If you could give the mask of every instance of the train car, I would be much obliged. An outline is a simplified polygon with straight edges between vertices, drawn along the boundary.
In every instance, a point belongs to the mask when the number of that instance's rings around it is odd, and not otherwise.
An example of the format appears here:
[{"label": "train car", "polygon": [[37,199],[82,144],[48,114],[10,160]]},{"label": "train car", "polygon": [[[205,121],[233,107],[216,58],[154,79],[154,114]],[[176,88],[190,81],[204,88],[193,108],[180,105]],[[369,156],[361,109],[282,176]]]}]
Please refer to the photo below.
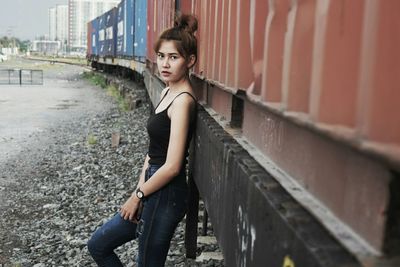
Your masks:
[{"label": "train car", "polygon": [[134,4],[135,0],[124,0],[120,2],[117,8],[118,12],[117,19],[117,37],[116,56],[123,58],[133,58],[134,52],[134,8],[135,8]]},{"label": "train car", "polygon": [[106,57],[114,57],[116,56],[117,34],[117,8],[113,8],[104,14],[105,24],[104,23],[105,37],[104,48],[103,55]]},{"label": "train car", "polygon": [[[207,208],[228,266],[237,266],[245,261],[247,266],[258,266],[267,260],[269,266],[283,265],[285,256],[279,260],[260,248],[280,251],[281,255],[290,255],[296,266],[321,266],[304,260],[304,255],[296,254],[294,250],[308,249],[298,247],[284,248],[289,240],[281,237],[290,233],[289,229],[278,231],[280,236],[257,234],[255,241],[248,229],[263,233],[277,221],[260,223],[260,216],[270,217],[268,198],[275,193],[255,187],[251,180],[252,168],[258,172],[260,166],[276,180],[312,216],[307,219],[323,226],[308,233],[315,238],[319,237],[311,232],[325,229],[325,237],[331,234],[340,242],[342,256],[355,266],[367,264],[368,260],[377,261],[377,256],[385,253],[387,246],[394,248],[398,234],[389,234],[388,230],[400,225],[393,218],[398,214],[392,205],[398,205],[392,196],[399,188],[397,183],[399,167],[400,121],[393,108],[400,91],[394,89],[399,83],[399,75],[394,75],[394,69],[400,69],[397,53],[390,38],[399,29],[394,10],[400,5],[395,1],[376,3],[360,1],[330,2],[324,5],[317,1],[176,1],[179,10],[185,13],[193,13],[199,18],[199,30],[197,36],[199,41],[198,62],[193,74],[193,83],[199,97],[211,116],[204,115],[203,122],[198,128],[196,158],[201,158],[203,162],[195,162],[194,179]],[[162,9],[165,2],[154,4],[148,14],[158,18],[159,11],[165,14],[164,18],[154,19],[149,39],[154,40],[160,31],[170,25],[159,21],[169,21],[170,14]],[[148,51],[149,76],[146,80],[152,92],[157,85],[153,51]],[[237,152],[248,160],[248,152],[254,160],[242,166],[240,160],[233,164]],[[247,170],[242,178],[232,171],[236,164]],[[237,139],[230,139],[223,132],[239,133]],[[242,250],[235,245],[244,242],[248,245]],[[247,225],[241,234],[238,225]],[[390,212],[386,215],[381,214],[382,208]],[[358,168],[366,163],[370,168]],[[260,202],[265,208],[256,209]],[[234,192],[237,197],[233,199],[229,196]],[[269,179],[257,180],[263,184]],[[237,149],[239,143],[244,150]],[[218,131],[213,128],[221,125]],[[209,188],[218,188],[217,192]],[[215,119],[217,124],[210,124]]]},{"label": "train car", "polygon": [[[400,2],[395,0],[379,1],[284,1],[277,0],[229,1],[174,0],[145,1],[136,0],[135,7],[133,65],[146,55],[146,69],[143,76],[152,104],[159,102],[159,93],[165,85],[159,79],[153,45],[160,33],[172,25],[176,11],[195,14],[199,20],[198,39],[198,61],[192,73],[192,83],[200,104],[196,133],[194,137],[194,154],[190,176],[191,192],[198,192],[203,200],[227,266],[384,266],[399,266],[391,260],[399,257],[400,224],[399,211],[400,201],[396,194],[400,191],[400,118],[397,114],[397,103],[400,98],[400,63],[398,50],[400,25],[395,11],[400,9]],[[192,197],[186,222],[188,231],[197,232],[196,197]],[[195,239],[189,236],[187,240],[187,256],[196,257]],[[144,28],[147,36],[141,44],[137,43]],[[147,27],[142,27],[139,21],[146,13]],[[145,13],[136,5],[145,3]],[[137,45],[146,45],[144,50],[135,50]]]},{"label": "train car", "polygon": [[146,62],[147,36],[147,0],[136,0],[134,9],[135,13],[134,18],[135,22],[134,39],[134,56],[135,60],[144,63]]}]

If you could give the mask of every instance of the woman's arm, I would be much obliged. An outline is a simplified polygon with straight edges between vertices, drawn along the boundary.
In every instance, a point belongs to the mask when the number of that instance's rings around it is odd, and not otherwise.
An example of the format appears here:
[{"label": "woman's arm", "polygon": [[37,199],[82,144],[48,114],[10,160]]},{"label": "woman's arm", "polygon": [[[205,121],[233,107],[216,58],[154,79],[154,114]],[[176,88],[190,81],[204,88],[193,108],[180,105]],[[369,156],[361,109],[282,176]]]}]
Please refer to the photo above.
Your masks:
[{"label": "woman's arm", "polygon": [[[126,220],[130,219],[128,220],[134,221],[135,215],[139,206],[140,201],[135,194],[136,190],[135,190],[129,198],[121,207],[120,211],[121,217],[122,217]],[[147,153],[142,169],[141,174],[140,174],[138,183],[137,188],[141,187],[141,186],[145,181],[145,174],[146,170],[148,167],[148,162],[150,158],[149,157]]]},{"label": "woman's arm", "polygon": [[145,173],[148,167],[148,162],[150,158],[149,157],[147,153],[146,155],[145,162],[144,162],[141,173],[139,177],[139,182],[138,180],[137,188],[139,188],[145,181]]}]

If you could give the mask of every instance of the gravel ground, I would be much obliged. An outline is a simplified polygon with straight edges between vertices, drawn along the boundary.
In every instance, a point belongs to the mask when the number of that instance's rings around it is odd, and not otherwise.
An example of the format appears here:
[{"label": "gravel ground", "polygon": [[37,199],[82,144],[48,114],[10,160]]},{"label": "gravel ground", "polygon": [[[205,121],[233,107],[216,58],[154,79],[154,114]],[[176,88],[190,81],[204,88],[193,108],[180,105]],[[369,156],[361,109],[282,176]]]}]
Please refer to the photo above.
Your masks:
[{"label": "gravel ground", "polygon": [[[0,207],[0,264],[7,266],[95,266],[87,251],[86,242],[95,229],[111,217],[130,194],[136,183],[136,178],[141,169],[148,142],[145,125],[149,112],[148,103],[134,110],[127,112],[120,112],[110,97],[99,88],[99,97],[105,98],[110,104],[105,106],[102,112],[84,112],[73,120],[54,125],[43,132],[33,134],[31,144],[15,157],[4,164],[0,168],[2,178],[14,182],[0,187],[0,198],[3,203]],[[223,261],[213,260],[199,262],[184,258],[184,220],[179,226],[172,242],[166,266],[223,266]],[[117,252],[126,266],[134,266],[137,244],[133,241],[119,248]],[[118,148],[111,148],[111,134],[117,132],[122,136]],[[217,244],[199,245],[199,251],[218,251]]]}]

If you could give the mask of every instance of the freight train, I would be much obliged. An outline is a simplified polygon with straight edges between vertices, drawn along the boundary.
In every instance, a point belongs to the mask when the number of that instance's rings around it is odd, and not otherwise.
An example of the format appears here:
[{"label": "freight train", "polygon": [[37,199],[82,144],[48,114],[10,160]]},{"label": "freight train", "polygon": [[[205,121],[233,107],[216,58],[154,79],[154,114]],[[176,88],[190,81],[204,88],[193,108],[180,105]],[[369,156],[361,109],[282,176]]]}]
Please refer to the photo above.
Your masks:
[{"label": "freight train", "polygon": [[186,247],[188,256],[195,256],[198,198],[203,199],[227,266],[399,266],[400,246],[400,118],[398,110],[400,95],[400,21],[396,13],[400,8],[400,0],[377,1],[373,0],[250,0],[123,0],[118,6],[88,23],[88,58],[93,67],[109,71],[125,69],[136,72],[143,77],[152,103],[157,103],[163,85],[157,72],[155,54],[152,47],[158,35],[165,29],[172,26],[176,12],[193,13],[199,18],[198,38],[199,42],[198,61],[191,75],[200,105],[190,164],[189,180],[191,187],[191,199],[187,217]]}]

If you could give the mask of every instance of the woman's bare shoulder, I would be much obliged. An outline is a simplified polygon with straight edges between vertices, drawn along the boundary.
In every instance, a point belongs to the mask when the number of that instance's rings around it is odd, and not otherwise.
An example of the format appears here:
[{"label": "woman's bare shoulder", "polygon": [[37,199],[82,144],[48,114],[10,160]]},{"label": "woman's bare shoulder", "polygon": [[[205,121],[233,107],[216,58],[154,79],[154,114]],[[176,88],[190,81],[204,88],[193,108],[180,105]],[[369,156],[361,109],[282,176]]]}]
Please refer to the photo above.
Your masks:
[{"label": "woman's bare shoulder", "polygon": [[182,93],[173,101],[172,106],[178,107],[179,109],[184,108],[190,108],[194,106],[196,102],[196,101],[192,93],[190,92],[186,92]]}]

